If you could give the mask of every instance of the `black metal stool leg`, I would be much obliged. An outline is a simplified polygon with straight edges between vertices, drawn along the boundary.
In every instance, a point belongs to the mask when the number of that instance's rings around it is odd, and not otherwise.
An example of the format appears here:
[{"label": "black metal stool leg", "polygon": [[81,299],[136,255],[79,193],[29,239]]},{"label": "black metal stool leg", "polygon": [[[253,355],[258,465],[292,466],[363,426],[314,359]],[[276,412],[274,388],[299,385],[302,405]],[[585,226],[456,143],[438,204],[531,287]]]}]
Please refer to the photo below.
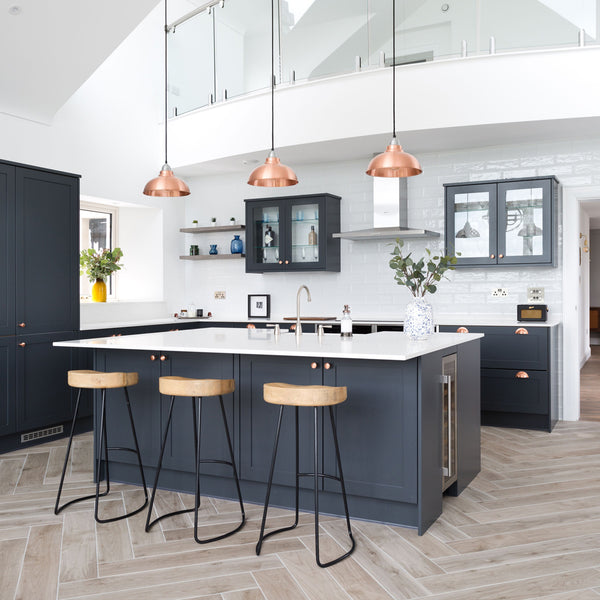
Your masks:
[{"label": "black metal stool leg", "polygon": [[197,463],[197,481],[199,481],[199,465],[202,463],[214,463],[225,464],[231,466],[233,471],[234,481],[236,486],[241,513],[241,522],[233,529],[223,534],[206,539],[200,539],[198,536],[198,509],[200,504],[199,499],[200,498],[199,483],[197,487],[197,499],[194,523],[194,538],[197,543],[204,544],[223,539],[232,535],[238,531],[244,526],[246,519],[237,470],[235,463],[235,459],[222,396],[223,395],[219,395],[220,406],[231,462],[227,461],[207,459],[203,460],[200,456],[200,444],[198,444]]},{"label": "black metal stool leg", "polygon": [[102,389],[101,400],[101,424],[99,438],[99,446],[96,461],[96,483],[95,506],[94,514],[96,521],[100,522],[98,514],[99,508],[99,495],[101,467],[101,460],[103,449],[104,451],[107,492],[110,490],[109,468],[106,423],[106,389]]},{"label": "black metal stool leg", "polygon": [[106,475],[107,481],[107,489],[109,489],[110,482],[109,477],[109,471],[108,450],[123,450],[132,452],[136,455],[141,477],[145,498],[144,502],[140,507],[135,510],[116,517],[105,519],[99,518],[99,504],[98,500],[99,496],[100,468],[100,460],[98,460],[97,469],[97,489],[95,511],[95,518],[98,523],[107,523],[116,521],[130,517],[144,510],[148,504],[148,494],[139,447],[128,392],[126,387],[124,387],[125,399],[129,417],[132,435],[135,448],[125,448],[115,447],[109,448],[107,442],[106,413],[106,390],[103,388],[102,403],[101,436],[102,440],[98,456],[100,457],[102,452],[102,445],[104,446]]},{"label": "black metal stool leg", "polygon": [[151,520],[160,473],[162,466],[163,458],[168,436],[168,434],[171,423],[175,397],[171,396],[169,411],[162,442],[155,477],[154,484],[152,489],[147,518],[145,526],[145,531],[148,532],[155,523],[169,515],[162,515],[152,521]]},{"label": "black metal stool leg", "polygon": [[[351,541],[351,547],[347,552],[335,559],[325,563],[321,563],[319,554],[318,533],[318,515],[317,508],[315,507],[316,559],[318,566],[325,568],[338,563],[349,556],[355,550],[355,541],[352,533],[351,528],[346,492],[343,474],[336,428],[333,411],[333,407],[329,405],[329,413],[335,449],[336,459],[339,474],[339,478],[331,477],[339,480],[341,487],[344,506],[347,529],[349,537]],[[315,428],[316,426],[316,407],[315,409]],[[315,471],[317,466],[315,459]]]},{"label": "black metal stool leg", "polygon": [[[62,471],[54,510],[55,514],[59,514],[64,509],[74,503],[95,498],[97,494],[93,494],[83,497],[76,498],[67,502],[63,506],[59,506],[67,468],[73,440],[75,427],[78,415],[82,390],[80,387],[78,391],[75,409],[71,427],[70,435],[67,447],[65,459]],[[108,489],[99,495],[104,496],[108,493]]]},{"label": "black metal stool leg", "polygon": [[297,526],[299,513],[298,505],[299,493],[299,477],[298,428],[298,410],[296,406],[295,415],[296,445],[296,507],[295,520],[292,525],[268,532],[264,533],[271,491],[281,427],[284,405],[281,405],[279,415],[274,444],[266,495],[259,539],[256,548],[256,554],[259,555],[261,551],[262,545],[265,539],[275,534],[293,529]]}]

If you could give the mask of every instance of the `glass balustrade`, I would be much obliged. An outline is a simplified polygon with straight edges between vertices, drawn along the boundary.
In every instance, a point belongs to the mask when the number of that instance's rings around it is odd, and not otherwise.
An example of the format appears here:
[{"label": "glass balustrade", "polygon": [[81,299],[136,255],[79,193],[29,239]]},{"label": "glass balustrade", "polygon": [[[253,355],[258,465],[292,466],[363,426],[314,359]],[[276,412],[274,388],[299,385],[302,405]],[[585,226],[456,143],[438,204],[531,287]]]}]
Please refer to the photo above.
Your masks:
[{"label": "glass balustrade", "polygon": [[[396,64],[400,65],[466,56],[597,44],[600,0],[456,0],[447,3],[424,0],[396,0]],[[271,0],[226,0],[223,6],[217,5],[179,25],[169,37],[169,104],[172,114],[181,114],[212,103],[268,88],[270,84]],[[392,64],[392,9],[390,0],[276,0],[275,69],[277,84],[319,79],[361,70],[381,68]]]}]

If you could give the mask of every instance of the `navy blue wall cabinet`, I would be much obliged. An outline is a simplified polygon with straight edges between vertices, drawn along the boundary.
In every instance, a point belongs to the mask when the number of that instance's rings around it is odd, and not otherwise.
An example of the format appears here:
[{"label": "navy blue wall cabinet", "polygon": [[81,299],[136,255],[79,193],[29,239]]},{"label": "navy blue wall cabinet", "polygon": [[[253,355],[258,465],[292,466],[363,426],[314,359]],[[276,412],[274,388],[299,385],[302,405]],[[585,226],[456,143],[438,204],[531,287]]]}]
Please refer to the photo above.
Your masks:
[{"label": "navy blue wall cabinet", "polygon": [[456,331],[458,327],[466,327],[470,333],[484,333],[485,337],[481,339],[481,418],[484,425],[552,430],[558,418],[558,342],[559,326],[529,326],[525,324],[511,327],[505,326],[495,326],[479,327],[463,323],[456,326],[441,326],[439,331]]},{"label": "navy blue wall cabinet", "polygon": [[3,375],[0,394],[0,437],[0,452],[20,447],[19,433],[67,422],[71,417],[73,396],[67,385],[67,371],[75,366],[74,351],[52,347],[53,341],[77,338],[79,328],[79,176],[0,160],[0,363]]},{"label": "navy blue wall cabinet", "polygon": [[445,184],[445,237],[446,253],[461,253],[456,266],[501,266],[556,265],[555,241],[558,194],[558,180],[552,176],[530,178]]},{"label": "navy blue wall cabinet", "polygon": [[246,200],[246,272],[315,271],[340,271],[340,239],[333,239],[333,233],[340,230],[340,197],[327,193]]}]

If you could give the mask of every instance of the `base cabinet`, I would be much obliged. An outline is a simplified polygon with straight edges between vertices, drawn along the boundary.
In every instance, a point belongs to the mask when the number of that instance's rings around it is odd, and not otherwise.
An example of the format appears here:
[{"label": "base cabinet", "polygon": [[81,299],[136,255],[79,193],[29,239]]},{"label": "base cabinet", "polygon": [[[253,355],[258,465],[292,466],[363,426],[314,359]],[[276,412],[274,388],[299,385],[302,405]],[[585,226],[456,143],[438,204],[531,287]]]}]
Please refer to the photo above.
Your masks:
[{"label": "base cabinet", "polygon": [[559,326],[535,326],[526,323],[516,326],[497,326],[481,327],[464,324],[440,327],[440,331],[455,331],[464,326],[470,333],[484,333],[481,343],[481,416],[483,425],[537,429],[551,431],[558,419],[558,368],[557,361]]},{"label": "base cabinet", "polygon": [[0,338],[0,435],[6,435],[16,432],[16,419],[15,410],[16,408],[14,400],[16,387],[15,379],[16,375],[15,362],[15,348],[14,338],[10,337]]},{"label": "base cabinet", "polygon": [[67,371],[73,368],[73,349],[60,347],[52,347],[53,342],[72,339],[78,334],[72,331],[53,334],[41,334],[15,337],[13,343],[16,347],[16,380],[17,384],[16,399],[17,431],[25,431],[67,421],[72,417],[73,393],[67,382]]},{"label": "base cabinet", "polygon": [[[423,533],[442,512],[442,425],[443,405],[442,362],[447,355],[457,355],[456,451],[456,481],[447,492],[459,494],[480,469],[479,426],[479,380],[471,364],[479,359],[479,340],[407,361],[383,361],[274,356],[96,350],[95,369],[104,370],[137,371],[141,380],[129,390],[148,483],[152,482],[171,399],[158,394],[158,378],[163,375],[203,378],[233,378],[236,382],[235,394],[223,397],[238,464],[244,500],[261,504],[264,500],[280,406],[264,403],[263,383],[278,381],[304,385],[346,386],[349,394],[344,404],[334,407],[343,467],[352,516],[413,526]],[[176,398],[171,434],[168,438],[159,487],[190,492],[194,490],[193,414],[189,398]],[[273,505],[293,506],[295,477],[294,407],[285,408],[272,491]],[[207,398],[202,413],[202,456],[225,460],[228,452],[217,399]],[[125,407],[117,397],[123,392],[117,389],[110,392],[107,418],[109,445],[131,445]],[[235,497],[230,467],[202,464],[201,493],[225,497]],[[313,471],[314,412],[303,407],[299,408],[300,472]],[[318,411],[317,442],[321,450],[321,469],[328,474],[338,475],[328,411]],[[320,482],[322,511],[342,515],[339,483],[327,480]],[[111,478],[138,483],[132,456],[115,454],[111,459]],[[312,477],[301,478],[300,508],[313,509]],[[96,393],[96,433],[99,428],[98,397]]]}]

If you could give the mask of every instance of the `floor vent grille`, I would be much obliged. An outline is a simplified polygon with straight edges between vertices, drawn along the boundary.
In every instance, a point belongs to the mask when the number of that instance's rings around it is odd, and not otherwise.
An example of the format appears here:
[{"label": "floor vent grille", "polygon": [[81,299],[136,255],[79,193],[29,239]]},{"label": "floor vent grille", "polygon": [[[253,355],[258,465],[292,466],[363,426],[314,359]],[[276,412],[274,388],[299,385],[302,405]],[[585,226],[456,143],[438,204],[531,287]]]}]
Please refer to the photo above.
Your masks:
[{"label": "floor vent grille", "polygon": [[31,432],[27,433],[21,435],[21,443],[25,443],[30,441],[55,435],[63,433],[63,425],[53,427]]}]

